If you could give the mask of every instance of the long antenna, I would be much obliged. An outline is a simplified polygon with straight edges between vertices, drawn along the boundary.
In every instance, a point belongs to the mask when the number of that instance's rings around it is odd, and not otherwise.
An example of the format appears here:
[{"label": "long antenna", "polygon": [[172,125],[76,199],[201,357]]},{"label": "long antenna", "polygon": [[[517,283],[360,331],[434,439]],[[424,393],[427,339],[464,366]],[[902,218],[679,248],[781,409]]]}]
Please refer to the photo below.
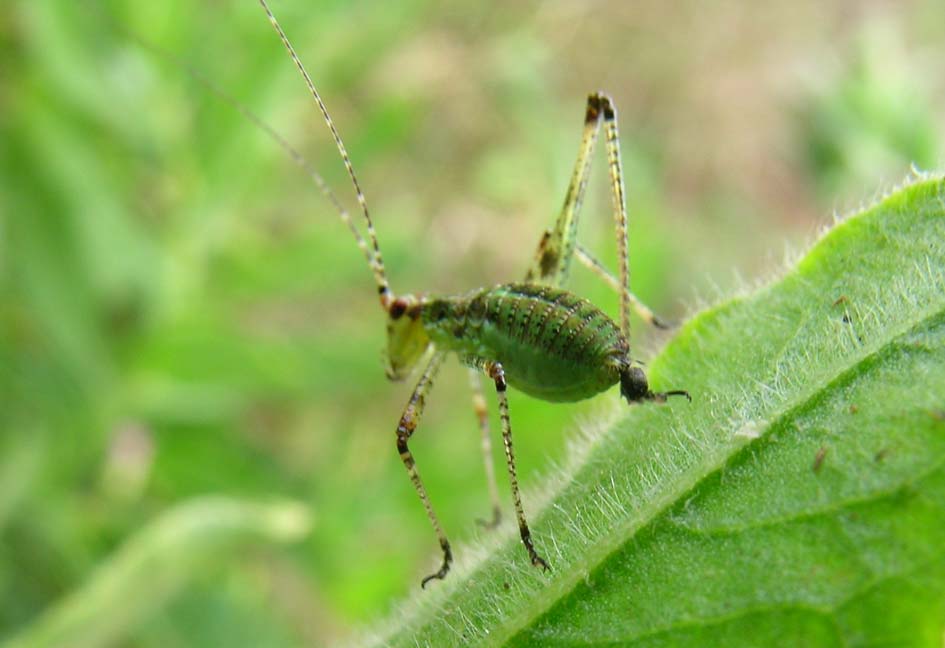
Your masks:
[{"label": "long antenna", "polygon": [[243,103],[214,83],[210,78],[181,58],[134,34],[124,31],[125,35],[153,53],[172,62],[182,68],[189,76],[206,90],[233,107],[255,126],[263,132],[287,153],[292,160],[306,173],[321,192],[335,208],[344,223],[352,234],[371,268],[373,265],[373,255],[366,242],[354,224],[349,213],[326,182],[307,159],[273,128]]},{"label": "long antenna", "polygon": [[368,235],[373,249],[369,259],[370,265],[375,277],[382,305],[387,309],[393,300],[374,228],[365,199],[344,144],[312,80],[280,25],[265,0],[259,0],[268,17],[306,83],[310,92],[322,114],[335,142],[356,192],[358,202],[367,225]]}]

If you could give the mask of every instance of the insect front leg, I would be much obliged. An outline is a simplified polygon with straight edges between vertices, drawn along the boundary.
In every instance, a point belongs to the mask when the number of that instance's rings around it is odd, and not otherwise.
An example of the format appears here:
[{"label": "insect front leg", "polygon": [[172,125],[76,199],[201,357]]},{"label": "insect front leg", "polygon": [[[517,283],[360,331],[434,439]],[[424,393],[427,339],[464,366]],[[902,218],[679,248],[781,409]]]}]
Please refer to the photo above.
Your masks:
[{"label": "insect front leg", "polygon": [[408,441],[418,425],[423,412],[426,396],[432,387],[432,382],[443,361],[444,356],[443,352],[436,352],[426,366],[401,416],[397,429],[397,449],[437,536],[443,555],[443,562],[441,568],[421,581],[421,586],[425,587],[430,580],[443,579],[450,569],[452,558],[450,546],[430,502],[416,467],[414,459],[408,447]]},{"label": "insect front leg", "polygon": [[501,520],[501,510],[492,456],[490,432],[486,402],[483,394],[479,372],[471,367],[469,373],[471,387],[473,391],[473,404],[481,435],[481,444],[485,469],[492,508],[492,521],[478,519],[477,521],[480,525],[490,530],[496,528]]},{"label": "insect front leg", "polygon": [[549,565],[535,550],[521,501],[517,478],[512,440],[507,391],[507,385],[503,368],[500,362],[491,362],[484,365],[485,372],[494,380],[498,398],[503,440],[514,506],[518,522],[521,540],[525,546],[532,564],[545,570],[549,570]]}]

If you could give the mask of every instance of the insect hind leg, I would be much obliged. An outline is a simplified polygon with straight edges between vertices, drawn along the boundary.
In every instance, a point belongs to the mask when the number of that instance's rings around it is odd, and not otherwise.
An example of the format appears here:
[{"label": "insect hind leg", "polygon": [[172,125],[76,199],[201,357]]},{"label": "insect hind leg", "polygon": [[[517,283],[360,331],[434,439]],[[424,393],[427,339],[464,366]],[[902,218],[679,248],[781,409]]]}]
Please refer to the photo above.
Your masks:
[{"label": "insect hind leg", "polygon": [[[604,93],[596,92],[588,96],[584,122],[584,131],[576,162],[563,207],[553,230],[546,231],[541,238],[533,263],[526,276],[526,282],[546,283],[559,288],[566,279],[572,257],[577,256],[578,260],[600,276],[617,291],[620,299],[620,330],[625,340],[630,341],[629,311],[634,310],[646,321],[659,328],[669,328],[668,324],[659,318],[630,291],[629,262],[628,220],[624,179],[620,152],[616,110],[612,99]],[[620,273],[616,277],[576,242],[577,222],[589,175],[591,158],[602,125],[605,132],[605,143],[613,204],[614,226]],[[654,400],[664,400],[667,395],[687,395],[682,389],[654,395]]]},{"label": "insect hind leg", "polygon": [[589,174],[592,156],[599,133],[602,117],[602,96],[599,92],[588,95],[585,113],[583,134],[576,162],[562,208],[553,229],[544,233],[539,243],[533,263],[526,275],[525,282],[545,283],[559,288],[566,280],[574,251],[579,213],[582,206]]}]

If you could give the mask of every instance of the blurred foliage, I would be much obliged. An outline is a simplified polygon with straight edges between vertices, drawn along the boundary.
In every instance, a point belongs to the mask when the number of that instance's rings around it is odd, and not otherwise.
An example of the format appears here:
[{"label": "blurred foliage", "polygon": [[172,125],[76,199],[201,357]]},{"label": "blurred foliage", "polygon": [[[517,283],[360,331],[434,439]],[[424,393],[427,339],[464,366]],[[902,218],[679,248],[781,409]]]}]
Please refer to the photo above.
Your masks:
[{"label": "blurred foliage", "polygon": [[171,509],[136,533],[105,560],[81,586],[46,611],[37,622],[32,623],[9,643],[3,643],[8,648],[33,648],[65,646],[76,648],[114,644],[151,613],[191,584],[194,574],[206,563],[232,560],[233,549],[250,540],[291,541],[307,534],[311,517],[304,506],[287,501],[261,505],[220,497],[206,497],[192,499]]},{"label": "blurred foliage", "polygon": [[[435,541],[394,449],[393,428],[411,386],[387,384],[379,365],[384,330],[367,271],[332,210],[277,148],[233,109],[207,93],[179,65],[140,46],[136,34],[211,77],[299,146],[342,196],[352,195],[336,153],[293,68],[255,2],[9,2],[0,20],[0,639],[85,585],[119,546],[168,509],[204,494],[300,500],[317,513],[318,523],[306,540],[289,549],[260,543],[217,568],[201,567],[184,590],[142,618],[122,642],[138,646],[219,645],[247,636],[257,645],[321,644],[386,611],[438,559]],[[940,2],[795,4],[551,3],[547,4],[303,3],[281,0],[274,7],[338,122],[371,203],[395,290],[450,291],[517,278],[562,200],[576,149],[586,91],[604,87],[617,99],[628,174],[633,289],[662,314],[683,316],[682,302],[720,293],[772,266],[784,243],[806,239],[825,215],[902,176],[910,164],[942,166],[945,90],[939,70],[945,39],[945,10]],[[464,372],[446,370],[414,446],[420,470],[459,553],[488,504]],[[522,481],[528,486],[562,456],[573,420],[611,404],[612,395],[574,406],[550,406],[513,393],[513,413]],[[583,229],[585,242],[613,264],[608,202],[599,158]],[[612,310],[616,301],[606,288],[576,270],[574,289]],[[656,341],[638,325],[638,353],[645,358]]]},{"label": "blurred foliage", "polygon": [[877,26],[864,35],[842,76],[817,99],[806,105],[800,116],[801,131],[799,140],[807,144],[808,167],[821,193],[826,197],[846,191],[875,177],[876,169],[891,168],[900,160],[909,159],[919,169],[935,168],[942,154],[934,116],[928,100],[928,87],[924,82],[922,70],[910,67],[895,36]]}]

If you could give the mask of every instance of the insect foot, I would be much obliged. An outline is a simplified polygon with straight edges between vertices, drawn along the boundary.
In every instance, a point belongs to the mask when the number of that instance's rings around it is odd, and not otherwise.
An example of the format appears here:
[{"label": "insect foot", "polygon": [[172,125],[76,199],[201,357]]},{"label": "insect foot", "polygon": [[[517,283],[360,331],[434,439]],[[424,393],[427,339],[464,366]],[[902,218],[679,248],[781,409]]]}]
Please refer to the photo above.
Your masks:
[{"label": "insect foot", "polygon": [[531,564],[536,567],[540,567],[544,571],[549,571],[550,567],[546,561],[541,557],[538,554],[534,547],[531,537],[530,530],[523,520],[520,524],[520,534],[522,541],[525,546],[530,558]]},{"label": "insect foot", "polygon": [[547,562],[536,553],[532,553],[531,558],[532,566],[539,567],[544,571],[550,571],[550,567]]},{"label": "insect foot", "polygon": [[438,571],[422,579],[420,588],[425,589],[427,584],[433,579],[443,580],[449,571],[452,560],[452,554],[449,542],[444,539],[441,543],[441,548],[443,549],[444,555],[442,566]]},{"label": "insect foot", "polygon": [[500,525],[502,517],[501,510],[499,507],[493,507],[492,520],[487,520],[480,518],[476,518],[476,523],[483,528],[490,531],[495,529]]}]

